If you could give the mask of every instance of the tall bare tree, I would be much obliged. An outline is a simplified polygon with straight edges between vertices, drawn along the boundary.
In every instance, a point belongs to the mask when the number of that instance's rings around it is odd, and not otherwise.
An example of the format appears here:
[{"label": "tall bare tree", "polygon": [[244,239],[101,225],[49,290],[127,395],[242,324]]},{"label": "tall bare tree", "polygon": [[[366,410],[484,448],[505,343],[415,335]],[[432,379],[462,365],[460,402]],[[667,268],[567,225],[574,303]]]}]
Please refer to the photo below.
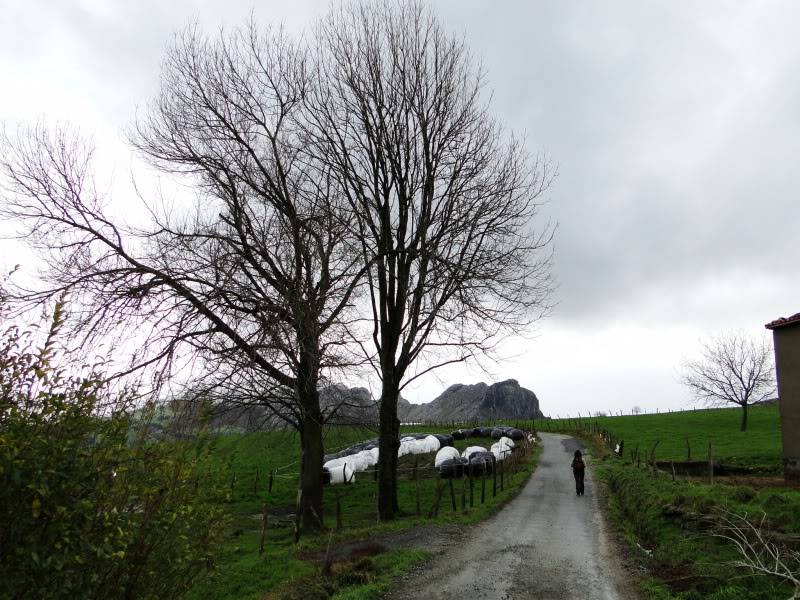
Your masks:
[{"label": "tall bare tree", "polygon": [[198,355],[221,384],[251,385],[250,398],[262,402],[299,428],[302,454],[299,506],[304,526],[317,527],[322,511],[322,418],[318,390],[322,376],[348,363],[342,348],[346,323],[363,266],[358,248],[351,247],[339,180],[322,164],[311,169],[303,155],[298,118],[308,86],[307,54],[278,31],[258,32],[253,24],[209,40],[192,27],[177,36],[165,57],[159,96],[135,125],[130,139],[158,170],[181,177],[192,192],[186,211],[149,202],[150,225],[134,230],[108,215],[106,200],[94,188],[90,166],[91,150],[63,129],[52,133],[39,126],[6,141],[0,164],[9,184],[2,213],[23,222],[22,235],[47,254],[46,287],[20,296],[35,303],[67,291],[79,318],[76,327],[90,342],[100,336],[139,329],[139,350],[130,369],[169,364],[184,350]]},{"label": "tall bare tree", "polygon": [[316,31],[319,40],[314,81],[308,99],[307,145],[339,183],[353,211],[355,234],[360,241],[363,263],[368,270],[372,348],[364,347],[381,382],[380,413],[379,516],[390,520],[397,511],[398,396],[403,387],[425,372],[445,364],[463,361],[491,350],[507,331],[521,331],[546,311],[549,290],[551,226],[533,228],[540,198],[552,180],[548,163],[528,158],[520,141],[508,135],[490,113],[489,101],[483,95],[484,77],[462,40],[447,34],[433,12],[417,1],[390,3],[353,2],[333,10]]},{"label": "tall bare tree", "polygon": [[709,406],[722,406],[734,403],[742,408],[741,431],[746,431],[748,423],[748,407],[752,404],[772,397],[776,390],[772,350],[769,344],[764,341],[757,342],[740,333],[729,333],[712,339],[703,344],[700,359],[685,361],[682,381],[692,392],[697,400]]}]

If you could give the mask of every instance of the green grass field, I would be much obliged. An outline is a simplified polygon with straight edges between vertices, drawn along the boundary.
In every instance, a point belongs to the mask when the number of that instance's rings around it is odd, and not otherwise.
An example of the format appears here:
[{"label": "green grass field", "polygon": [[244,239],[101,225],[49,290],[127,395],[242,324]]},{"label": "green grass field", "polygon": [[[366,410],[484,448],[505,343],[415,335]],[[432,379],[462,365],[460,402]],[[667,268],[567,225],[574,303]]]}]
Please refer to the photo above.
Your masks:
[{"label": "green grass field", "polygon": [[[320,590],[317,563],[299,557],[322,550],[328,543],[394,531],[421,525],[476,522],[490,515],[512,497],[535,467],[535,456],[523,465],[510,483],[506,478],[504,491],[492,497],[492,479],[487,480],[485,504],[480,505],[480,485],[474,486],[474,508],[462,511],[463,488],[460,481],[454,486],[458,511],[453,511],[448,487],[441,499],[439,517],[432,519],[426,518],[435,497],[437,480],[429,470],[420,480],[421,518],[415,516],[416,494],[410,470],[416,458],[409,456],[401,458],[399,501],[404,514],[392,522],[378,524],[376,518],[376,485],[371,475],[358,473],[353,484],[326,487],[324,514],[327,527],[335,526],[336,496],[341,500],[342,531],[302,537],[295,545],[291,518],[297,493],[299,450],[297,434],[287,432],[260,432],[248,434],[225,434],[212,438],[208,472],[224,478],[231,492],[227,508],[231,518],[230,534],[212,574],[197,583],[187,596],[191,600],[208,598],[238,600],[273,598],[314,597],[327,597],[366,600],[379,597],[395,576],[425,557],[425,552],[404,550],[388,552],[362,562],[334,578],[325,580],[326,590]],[[370,430],[346,427],[331,427],[326,434],[325,450],[331,452],[375,436]],[[263,557],[259,557],[262,513],[266,501],[270,523]],[[417,457],[420,470],[433,463],[433,454]],[[457,442],[458,449],[482,443],[474,440]],[[276,470],[271,493],[267,491],[269,474]],[[412,427],[408,431],[443,431],[435,428]],[[340,578],[346,585],[336,583]]]},{"label": "green grass field", "polygon": [[749,466],[776,473],[782,469],[780,424],[777,406],[750,407],[748,431],[740,432],[741,412],[738,408],[665,413],[644,415],[553,420],[548,422],[537,421],[537,426],[544,431],[551,429],[573,429],[578,423],[585,427],[593,423],[608,430],[615,439],[625,441],[626,456],[639,445],[641,453],[650,451],[657,440],[656,460],[687,461],[687,439],[691,450],[691,459],[696,460],[707,460],[709,442],[712,446],[714,458],[727,464]]}]

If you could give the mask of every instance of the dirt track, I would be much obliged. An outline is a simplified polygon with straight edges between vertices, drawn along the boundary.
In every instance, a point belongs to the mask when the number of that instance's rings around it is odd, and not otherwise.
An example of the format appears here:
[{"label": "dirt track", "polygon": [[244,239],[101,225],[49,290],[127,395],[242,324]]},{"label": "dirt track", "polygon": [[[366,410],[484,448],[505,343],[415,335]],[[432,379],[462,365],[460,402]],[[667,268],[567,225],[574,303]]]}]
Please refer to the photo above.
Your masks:
[{"label": "dirt track", "polygon": [[421,598],[435,600],[467,599],[472,600],[626,600],[639,598],[634,585],[628,581],[606,532],[597,497],[590,464],[587,472],[585,496],[577,498],[570,468],[571,455],[579,445],[569,436],[542,433],[544,447],[537,470],[518,496],[495,516],[468,531],[459,544],[448,547],[419,569],[407,575],[386,597],[392,599]]}]

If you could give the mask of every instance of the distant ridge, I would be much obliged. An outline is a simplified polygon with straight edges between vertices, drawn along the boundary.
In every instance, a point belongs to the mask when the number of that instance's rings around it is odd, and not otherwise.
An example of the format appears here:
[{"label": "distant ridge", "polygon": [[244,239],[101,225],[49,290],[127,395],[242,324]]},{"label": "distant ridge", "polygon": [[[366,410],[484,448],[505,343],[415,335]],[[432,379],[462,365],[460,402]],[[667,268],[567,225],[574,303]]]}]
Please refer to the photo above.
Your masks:
[{"label": "distant ridge", "polygon": [[510,379],[489,385],[482,383],[469,385],[463,384],[455,384],[449,387],[439,396],[431,402],[423,404],[413,404],[402,398],[398,402],[398,416],[402,422],[443,421],[478,421],[492,419],[539,419],[544,417],[539,407],[539,401],[534,392],[520,386],[517,380]]}]

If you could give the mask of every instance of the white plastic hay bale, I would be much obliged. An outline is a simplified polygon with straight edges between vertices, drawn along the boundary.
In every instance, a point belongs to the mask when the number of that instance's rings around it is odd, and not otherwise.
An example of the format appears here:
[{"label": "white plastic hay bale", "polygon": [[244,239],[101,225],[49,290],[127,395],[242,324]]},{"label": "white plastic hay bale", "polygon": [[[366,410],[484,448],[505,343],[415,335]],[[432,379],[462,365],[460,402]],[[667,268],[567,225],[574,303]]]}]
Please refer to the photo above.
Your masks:
[{"label": "white plastic hay bale", "polygon": [[375,464],[372,458],[372,453],[367,450],[359,452],[351,457],[353,470],[356,472],[362,472],[367,470]]},{"label": "white plastic hay bale", "polygon": [[490,450],[497,460],[500,461],[504,460],[510,453],[510,449],[503,444],[497,442],[491,446]]},{"label": "white plastic hay bale", "polygon": [[412,439],[405,439],[401,441],[400,446],[398,450],[398,457],[402,457],[413,453],[413,448],[414,450],[416,440]]},{"label": "white plastic hay bale", "polygon": [[351,466],[347,463],[337,464],[333,465],[332,469],[329,464],[337,461],[330,461],[324,466],[331,474],[330,484],[332,485],[354,482],[355,480],[355,475]]},{"label": "white plastic hay bale", "polygon": [[333,459],[324,463],[323,468],[327,469],[332,472],[335,469],[340,467],[347,462],[347,458],[339,458]]},{"label": "white plastic hay bale", "polygon": [[376,465],[378,463],[379,459],[379,449],[380,448],[376,447],[366,451],[370,453],[371,457],[372,465]]},{"label": "white plastic hay bale", "polygon": [[511,439],[508,437],[504,436],[499,439],[497,443],[500,444],[504,445],[506,448],[510,449],[515,447],[515,442]]},{"label": "white plastic hay bale", "polygon": [[469,459],[472,454],[476,452],[487,452],[486,448],[478,446],[472,446],[466,448],[462,454],[463,457]]},{"label": "white plastic hay bale", "polygon": [[460,456],[460,452],[456,448],[452,447],[443,447],[437,452],[434,463],[436,468],[439,468],[444,461],[461,457]]},{"label": "white plastic hay bale", "polygon": [[430,452],[429,447],[427,443],[424,439],[417,439],[411,442],[410,441],[411,453],[414,454],[424,454]]},{"label": "white plastic hay bale", "polygon": [[440,449],[441,445],[440,441],[437,437],[432,435],[428,435],[424,440],[427,446],[427,452],[436,452]]}]

